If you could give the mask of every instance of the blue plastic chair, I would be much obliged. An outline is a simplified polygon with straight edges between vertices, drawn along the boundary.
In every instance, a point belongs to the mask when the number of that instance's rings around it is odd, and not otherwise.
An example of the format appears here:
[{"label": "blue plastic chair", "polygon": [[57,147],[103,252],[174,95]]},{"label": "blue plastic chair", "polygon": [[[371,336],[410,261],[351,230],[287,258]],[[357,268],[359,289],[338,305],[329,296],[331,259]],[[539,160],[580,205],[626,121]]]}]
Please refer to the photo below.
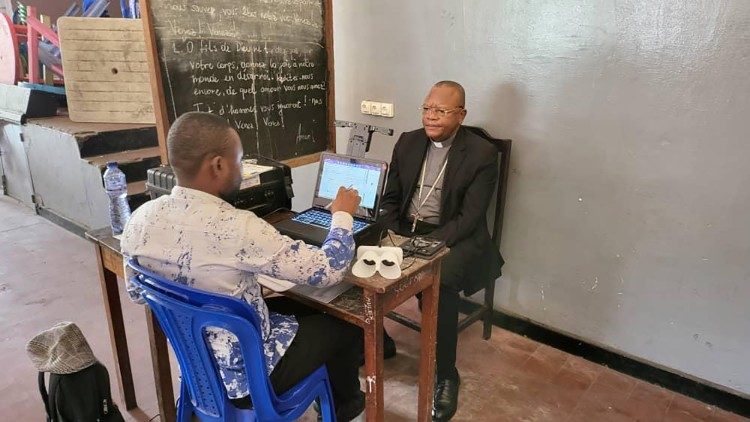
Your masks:
[{"label": "blue plastic chair", "polygon": [[[315,399],[319,399],[323,420],[335,422],[335,411],[327,369],[323,365],[287,392],[277,396],[274,391],[267,372],[259,319],[251,305],[232,297],[199,290],[165,279],[139,266],[136,260],[130,259],[126,264],[136,272],[130,281],[142,289],[144,298],[159,322],[175,353],[180,366],[182,377],[181,391],[177,407],[177,421],[189,422],[193,413],[203,422],[216,421],[292,421],[298,419]],[[240,341],[253,409],[238,409],[229,401],[210,347],[204,337],[205,327],[220,327],[234,333]]]}]

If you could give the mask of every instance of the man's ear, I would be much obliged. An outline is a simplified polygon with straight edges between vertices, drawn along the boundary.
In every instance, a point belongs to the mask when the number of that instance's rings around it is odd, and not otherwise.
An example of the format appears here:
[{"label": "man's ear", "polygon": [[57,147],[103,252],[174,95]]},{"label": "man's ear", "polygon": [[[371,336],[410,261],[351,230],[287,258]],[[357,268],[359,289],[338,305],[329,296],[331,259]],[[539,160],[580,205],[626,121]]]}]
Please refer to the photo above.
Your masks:
[{"label": "man's ear", "polygon": [[209,160],[209,168],[210,166],[212,177],[216,177],[220,175],[226,165],[222,158],[219,154]]}]

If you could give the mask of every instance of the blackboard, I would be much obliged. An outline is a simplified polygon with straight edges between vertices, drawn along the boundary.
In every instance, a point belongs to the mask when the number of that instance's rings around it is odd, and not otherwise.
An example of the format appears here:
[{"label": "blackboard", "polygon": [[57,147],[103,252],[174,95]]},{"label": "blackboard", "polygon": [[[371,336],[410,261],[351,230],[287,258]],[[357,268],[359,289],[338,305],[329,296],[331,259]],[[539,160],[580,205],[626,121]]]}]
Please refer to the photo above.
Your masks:
[{"label": "blackboard", "polygon": [[[143,17],[152,66],[152,90],[154,94],[158,130],[162,145],[169,126],[179,115],[189,111],[207,111],[224,117],[238,130],[246,154],[257,154],[279,160],[291,160],[292,164],[300,164],[317,160],[317,153],[332,148],[335,143],[333,127],[333,98],[330,14],[330,0],[196,0],[151,0],[143,2]],[[163,148],[163,160],[167,151]]]}]

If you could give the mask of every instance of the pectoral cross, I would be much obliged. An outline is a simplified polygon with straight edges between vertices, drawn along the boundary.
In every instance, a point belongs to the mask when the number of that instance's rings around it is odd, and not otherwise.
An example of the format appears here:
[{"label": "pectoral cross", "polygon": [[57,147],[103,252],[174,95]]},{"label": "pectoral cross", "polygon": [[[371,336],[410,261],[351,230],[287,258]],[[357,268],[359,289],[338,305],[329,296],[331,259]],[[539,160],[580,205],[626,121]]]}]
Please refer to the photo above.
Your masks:
[{"label": "pectoral cross", "polygon": [[419,213],[417,212],[413,214],[412,213],[413,221],[411,231],[413,233],[415,232],[417,223],[419,219]]}]

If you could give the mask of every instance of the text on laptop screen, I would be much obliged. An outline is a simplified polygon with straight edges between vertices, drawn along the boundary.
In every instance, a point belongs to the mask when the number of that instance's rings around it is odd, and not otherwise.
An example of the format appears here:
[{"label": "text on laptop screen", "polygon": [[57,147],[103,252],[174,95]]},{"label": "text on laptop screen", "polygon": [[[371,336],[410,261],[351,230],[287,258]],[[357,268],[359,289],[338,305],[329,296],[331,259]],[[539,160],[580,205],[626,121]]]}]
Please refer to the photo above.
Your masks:
[{"label": "text on laptop screen", "polygon": [[378,194],[379,181],[383,170],[380,165],[371,163],[361,162],[352,162],[349,160],[340,160],[333,157],[326,157],[321,164],[323,166],[322,173],[320,177],[319,190],[316,196],[328,199],[333,200],[338,192],[339,187],[351,187],[357,190],[362,199],[360,206],[366,208],[372,209],[375,205],[376,198]]}]

